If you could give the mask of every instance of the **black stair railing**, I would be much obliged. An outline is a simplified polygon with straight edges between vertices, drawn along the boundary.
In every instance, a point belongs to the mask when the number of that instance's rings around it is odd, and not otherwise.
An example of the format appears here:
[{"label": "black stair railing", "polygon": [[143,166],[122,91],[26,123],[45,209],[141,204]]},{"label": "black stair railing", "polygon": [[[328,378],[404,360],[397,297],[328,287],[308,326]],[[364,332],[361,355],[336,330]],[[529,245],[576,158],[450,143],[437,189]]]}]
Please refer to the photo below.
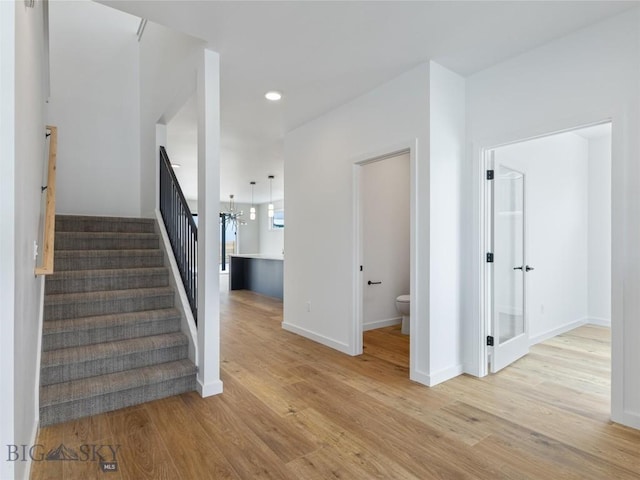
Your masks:
[{"label": "black stair railing", "polygon": [[165,148],[160,146],[160,210],[184,286],[194,318],[197,325],[197,227],[172,167]]}]

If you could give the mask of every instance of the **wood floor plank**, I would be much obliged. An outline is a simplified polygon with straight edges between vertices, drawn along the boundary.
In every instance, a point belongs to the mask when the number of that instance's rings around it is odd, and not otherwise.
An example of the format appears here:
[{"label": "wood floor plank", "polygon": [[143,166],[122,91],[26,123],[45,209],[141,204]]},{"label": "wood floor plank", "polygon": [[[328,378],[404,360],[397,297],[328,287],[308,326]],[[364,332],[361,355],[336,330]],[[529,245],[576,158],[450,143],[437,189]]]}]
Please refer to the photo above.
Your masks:
[{"label": "wood floor plank", "polygon": [[103,474],[96,463],[58,462],[33,462],[31,479],[214,479],[251,480],[255,478],[318,480],[336,478],[352,480],[387,479],[453,480],[536,479],[584,479],[588,480],[640,478],[640,432],[609,421],[610,333],[606,327],[584,326],[532,347],[530,354],[497,374],[480,379],[463,375],[430,389],[409,380],[409,337],[401,334],[397,326],[364,332],[364,354],[353,358],[282,329],[282,301],[248,292],[236,291],[221,293],[221,376],[226,390],[220,395],[203,399],[195,392],[40,430],[38,441],[51,449],[68,442],[72,449],[83,442],[119,444],[119,473]]},{"label": "wood floor plank", "polygon": [[[410,479],[419,478],[409,472],[386,452],[382,452],[377,446],[373,448],[356,434],[354,434],[335,423],[328,417],[321,414],[311,407],[288,417],[304,432],[313,432],[322,451],[318,456],[315,452],[289,464],[296,472],[307,471],[310,477],[316,477],[316,472],[321,471],[321,478],[329,478],[335,474],[336,458],[348,459],[349,463],[353,464],[352,469],[357,469],[359,474],[353,478]],[[328,462],[325,457],[328,452],[335,452],[333,462]],[[317,456],[321,459],[316,461]],[[323,469],[318,468],[321,464]]]},{"label": "wood floor plank", "polygon": [[[385,431],[385,447],[410,471],[417,476],[441,478],[465,478],[473,473],[477,478],[494,478],[495,472],[490,465],[481,458],[474,458],[470,451],[460,447],[464,445],[453,440],[443,441],[442,435],[434,428],[413,419],[404,413],[385,406],[371,398],[367,401],[366,395],[354,389],[339,384],[320,372],[316,372],[307,380],[288,387],[305,394],[314,408],[336,420],[339,425],[359,435],[368,442],[378,445],[380,432]],[[330,396],[334,394],[343,400],[337,404],[331,401]],[[456,463],[445,460],[455,454]]]},{"label": "wood floor plank", "polygon": [[[63,462],[51,462],[47,461],[43,458],[39,458],[39,460],[32,463],[31,476],[31,480],[56,480],[64,478],[63,469]],[[63,426],[59,425],[54,425],[39,429],[37,443],[43,446],[41,452],[43,456],[51,449],[55,448],[63,441],[62,430]]]},{"label": "wood floor plank", "polygon": [[224,399],[204,399],[192,394],[183,396],[183,400],[193,416],[197,419],[209,438],[209,442],[216,446],[236,472],[240,478],[296,480],[297,478],[278,457],[247,425],[243,420],[245,413],[240,410],[235,410],[229,407]]},{"label": "wood floor plank", "polygon": [[257,396],[266,405],[278,414],[283,415],[302,409],[306,408],[307,404],[303,398],[296,394],[288,391],[283,387],[287,384],[275,384],[272,380],[261,373],[257,373],[238,364],[231,362],[225,362],[223,365],[223,373],[238,380]]},{"label": "wood floor plank", "polygon": [[[63,478],[71,480],[92,480],[103,479],[105,475],[100,466],[102,460],[109,462],[115,461],[118,462],[118,471],[114,472],[109,472],[109,478],[113,478],[118,480],[122,479],[122,471],[120,468],[120,451],[121,445],[112,437],[108,438],[104,438],[98,443],[92,443],[84,452],[81,447],[77,447],[80,454],[85,453],[86,457],[81,456],[81,461],[63,461]],[[65,446],[73,445],[72,440],[66,436]],[[96,445],[95,450],[92,445]]]},{"label": "wood floor plank", "polygon": [[476,405],[487,412],[559,441],[605,460],[609,460],[640,475],[640,430],[636,438],[630,440],[617,436],[614,430],[597,420],[574,414],[569,411],[540,402],[525,395],[492,385],[488,387],[482,380],[462,375],[456,382],[447,382],[436,387],[453,395],[472,405]]},{"label": "wood floor plank", "polygon": [[121,412],[109,416],[109,423],[115,438],[123,439],[119,454],[119,460],[122,464],[121,468],[124,479],[131,480],[156,479],[160,480],[179,479],[180,476],[166,447],[162,441],[148,413],[144,408],[125,409]]},{"label": "wood floor plank", "polygon": [[[540,478],[540,471],[554,471],[557,478],[583,480],[597,480],[613,478],[620,479],[636,479],[638,475],[607,460],[587,453],[534,431],[519,426],[509,422],[501,421],[502,428],[498,431],[494,431],[491,435],[474,447],[475,450],[487,455],[494,455],[498,452],[512,464],[514,458],[519,461],[518,470],[520,475],[533,479]],[[475,409],[472,415],[483,416],[484,412]]]},{"label": "wood floor plank", "polygon": [[296,428],[283,419],[238,382],[229,376],[224,376],[223,380],[226,395],[221,396],[222,402],[230,408],[243,411],[242,420],[282,462],[286,463],[309,453],[317,449],[317,445],[299,432]]},{"label": "wood floor plank", "polygon": [[183,479],[209,479],[214,480],[223,479],[236,480],[240,478],[224,455],[220,451],[215,443],[206,433],[201,423],[195,419],[180,397],[173,397],[144,404],[175,465]]}]

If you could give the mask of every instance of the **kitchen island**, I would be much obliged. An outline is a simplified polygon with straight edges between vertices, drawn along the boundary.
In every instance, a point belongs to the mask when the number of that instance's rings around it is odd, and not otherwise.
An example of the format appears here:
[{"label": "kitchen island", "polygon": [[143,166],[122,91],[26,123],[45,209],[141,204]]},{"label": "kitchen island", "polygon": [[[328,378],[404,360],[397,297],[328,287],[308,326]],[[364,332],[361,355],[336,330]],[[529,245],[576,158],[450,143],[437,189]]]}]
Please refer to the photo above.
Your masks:
[{"label": "kitchen island", "polygon": [[238,290],[242,289],[251,290],[269,296],[281,299],[283,298],[283,267],[284,255],[246,254],[232,254],[230,257],[229,290]]}]

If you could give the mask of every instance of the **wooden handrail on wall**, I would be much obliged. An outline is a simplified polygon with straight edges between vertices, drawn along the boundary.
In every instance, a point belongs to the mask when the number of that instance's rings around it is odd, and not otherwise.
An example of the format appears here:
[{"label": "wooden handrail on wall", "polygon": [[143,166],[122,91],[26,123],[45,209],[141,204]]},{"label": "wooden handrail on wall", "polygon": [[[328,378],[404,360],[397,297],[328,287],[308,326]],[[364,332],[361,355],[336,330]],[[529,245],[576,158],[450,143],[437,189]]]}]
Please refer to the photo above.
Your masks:
[{"label": "wooden handrail on wall", "polygon": [[50,134],[49,154],[48,163],[47,192],[44,231],[44,237],[43,258],[42,265],[36,268],[35,275],[49,275],[53,273],[54,265],[55,218],[56,176],[57,140],[57,127],[53,126],[46,127]]}]

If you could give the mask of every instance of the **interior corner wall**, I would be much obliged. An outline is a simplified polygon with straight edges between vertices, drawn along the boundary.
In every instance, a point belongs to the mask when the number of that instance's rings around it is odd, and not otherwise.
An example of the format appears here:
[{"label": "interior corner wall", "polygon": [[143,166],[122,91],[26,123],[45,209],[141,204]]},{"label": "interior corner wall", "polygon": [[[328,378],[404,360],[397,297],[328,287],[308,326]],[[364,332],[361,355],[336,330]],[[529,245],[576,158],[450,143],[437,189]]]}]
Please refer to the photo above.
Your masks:
[{"label": "interior corner wall", "polygon": [[[43,278],[34,276],[35,263],[33,253],[34,241],[39,241],[39,230],[41,207],[41,191],[43,167],[46,158],[45,149],[45,87],[43,3],[37,1],[32,9],[23,2],[15,2],[15,157],[15,168],[14,223],[7,228],[15,230],[14,254],[13,307],[13,356],[3,368],[13,368],[13,386],[3,385],[14,395],[14,410],[2,413],[7,416],[13,413],[14,435],[11,443],[28,445],[34,443],[39,415],[38,408],[39,387],[38,383],[40,324]],[[15,462],[15,478],[27,478],[30,465],[29,461]]]},{"label": "interior corner wall", "polygon": [[[416,166],[411,180],[417,206],[414,228],[416,255],[414,267],[417,277],[412,293],[413,343],[428,346],[429,298],[429,208],[430,202],[429,163],[429,64],[422,64],[373,90],[286,134],[284,142],[285,193],[286,207],[284,282],[284,318],[283,327],[346,353],[354,354],[355,283],[358,260],[355,256],[354,162],[406,149],[408,144],[417,145],[416,151],[412,151]],[[421,356],[413,362],[412,368],[428,376],[429,369],[428,348],[420,348]]]},{"label": "interior corner wall", "polygon": [[467,81],[469,144],[473,147],[467,158],[468,169],[475,174],[466,187],[471,194],[467,198],[468,220],[473,223],[473,232],[466,246],[469,255],[476,259],[470,266],[468,273],[472,280],[465,292],[465,300],[476,307],[465,323],[465,332],[472,337],[470,357],[480,360],[481,343],[480,310],[480,222],[481,148],[495,146],[608,119],[612,120],[612,402],[612,419],[640,429],[640,351],[635,344],[640,335],[640,262],[637,246],[640,242],[640,110],[640,8],[634,8],[622,14],[576,32],[471,76]]},{"label": "interior corner wall", "polygon": [[[526,304],[530,343],[535,344],[576,327],[586,322],[588,317],[587,298],[589,257],[588,252],[588,203],[589,167],[588,140],[570,132],[501,147],[495,150],[496,162],[525,174],[525,233],[526,263],[534,267],[534,271],[525,274]],[[503,255],[496,247],[495,255]],[[505,304],[497,299],[496,305]]]},{"label": "interior corner wall", "polygon": [[49,2],[50,36],[51,92],[48,107],[48,123],[58,127],[57,199],[56,213],[140,217],[139,82],[138,43],[135,33],[139,20],[135,17],[94,2]]},{"label": "interior corner wall", "polygon": [[[268,216],[268,204],[259,204],[256,209],[257,220],[259,224],[259,234],[258,253],[268,255],[281,255],[284,251],[284,234],[287,224],[287,213],[285,210],[285,229],[270,229],[269,227],[271,219]],[[273,202],[275,211],[284,208],[284,202],[282,200]]]},{"label": "interior corner wall", "polygon": [[158,164],[158,153],[156,149],[156,124],[166,125],[196,91],[196,82],[198,67],[202,59],[203,42],[194,38],[154,23],[148,22],[139,45],[140,82],[139,86],[140,96],[140,163],[139,184],[141,215],[146,216],[154,216],[158,192],[156,183]]},{"label": "interior corner wall", "polygon": [[588,156],[589,181],[588,188],[588,229],[589,233],[588,254],[588,321],[592,323],[606,326],[611,324],[611,190],[611,135],[589,139],[588,144],[589,151]]}]

